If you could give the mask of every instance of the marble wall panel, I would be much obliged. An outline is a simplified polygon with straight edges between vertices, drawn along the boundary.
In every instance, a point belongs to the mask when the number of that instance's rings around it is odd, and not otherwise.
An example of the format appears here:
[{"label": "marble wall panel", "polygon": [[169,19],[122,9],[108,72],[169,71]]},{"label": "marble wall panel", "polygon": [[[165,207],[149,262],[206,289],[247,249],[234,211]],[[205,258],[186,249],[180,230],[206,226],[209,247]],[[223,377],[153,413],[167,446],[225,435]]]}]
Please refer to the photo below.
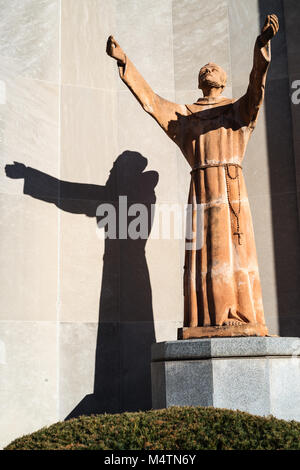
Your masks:
[{"label": "marble wall panel", "polygon": [[[104,240],[100,240],[97,235],[96,228],[96,218],[87,217],[85,214],[78,214],[70,212],[62,211],[61,215],[60,234],[60,321],[66,322],[70,321],[97,322],[99,317],[99,306],[102,283],[104,244]],[[113,296],[111,299],[113,313],[118,317],[118,300]],[[70,209],[72,210],[77,201],[70,202]],[[104,291],[101,295],[105,295]]]},{"label": "marble wall panel", "polygon": [[[281,325],[279,325],[279,319],[276,311],[274,308],[274,300],[269,298],[265,297],[264,302],[264,308],[266,313],[267,311],[267,315],[265,312],[266,320],[266,322],[269,333],[270,334],[279,334],[279,332],[281,336],[285,336],[282,331]],[[273,313],[273,315],[269,312],[275,312],[275,316]]]},{"label": "marble wall panel", "polygon": [[121,366],[120,396],[121,400],[121,409],[129,411],[144,410],[148,410],[152,408],[151,388],[151,373],[150,369],[151,357],[151,345],[156,341],[155,336],[154,326],[153,322],[125,322],[121,324],[120,330],[121,352],[120,360]]},{"label": "marble wall panel", "polygon": [[[273,226],[276,271],[277,283],[277,293],[279,304],[279,315],[280,321],[287,315],[295,315],[299,310],[299,303],[300,299],[298,286],[300,281],[300,263],[299,228],[297,216],[297,199],[295,193],[285,194],[273,195],[272,202]],[[294,332],[291,328],[291,336],[299,335],[299,330]]]},{"label": "marble wall panel", "polygon": [[[300,135],[298,131],[300,124],[300,103],[294,102],[292,101],[292,93],[298,90],[294,89],[296,88],[292,88],[293,84],[297,83],[298,79],[300,82],[300,71],[298,74],[290,75],[289,80],[290,78],[290,99],[291,99],[290,103],[292,126],[292,130],[293,136],[292,143],[293,141],[294,159],[294,167],[296,186],[297,190],[298,202],[298,208],[300,203]],[[296,98],[293,96],[293,100]]]},{"label": "marble wall panel", "polygon": [[[299,97],[297,82],[300,80],[300,66],[298,49],[299,47],[299,16],[300,12],[299,7],[300,7],[299,3],[294,0],[289,1],[283,0],[284,11],[284,15],[286,31],[287,52],[289,76],[290,96],[291,100],[290,102],[292,119],[294,151],[295,165],[296,181],[298,196],[298,206],[299,208],[300,194],[299,188],[300,186],[300,138],[298,130],[300,123],[300,106],[295,99]],[[295,96],[294,93],[298,93]]]},{"label": "marble wall panel", "polygon": [[265,21],[266,15],[272,14],[276,14],[279,20],[280,28],[278,33],[276,37],[272,42],[272,63],[269,72],[269,79],[275,79],[286,78],[288,75],[288,68],[287,47],[286,36],[285,15],[283,7],[283,0],[259,0],[260,26],[261,28],[263,26]]},{"label": "marble wall panel", "polygon": [[[61,139],[61,176],[66,183],[62,183],[61,191],[67,188],[67,196],[62,208],[61,223],[61,298],[62,302],[61,317],[62,321],[98,321],[100,298],[101,296],[102,314],[111,321],[119,317],[118,300],[118,291],[119,273],[106,269],[103,277],[103,256],[107,257],[108,251],[103,239],[99,239],[97,234],[96,209],[99,203],[117,198],[116,189],[114,185],[115,178],[109,175],[118,156],[117,138],[116,97],[113,92],[93,88],[69,86],[62,86]],[[109,254],[109,261],[105,263],[105,268],[113,262],[115,266],[119,266],[118,246],[113,251],[113,255]],[[105,304],[105,314],[102,312]]]},{"label": "marble wall panel", "polygon": [[[116,0],[117,20],[117,39],[124,51],[135,65],[139,71],[155,91],[162,94],[166,92],[174,92],[173,42],[172,29],[172,0],[166,0],[162,2],[158,0],[153,0],[150,2],[135,0]],[[119,88],[123,90],[123,84],[119,82]]]},{"label": "marble wall panel", "polygon": [[265,105],[266,131],[268,146],[268,153],[270,184],[272,193],[279,192],[283,193],[296,191],[296,184],[295,163],[293,143],[293,125],[291,111],[291,104],[289,94],[289,83],[288,79],[285,78],[269,80],[266,88]]},{"label": "marble wall panel", "polygon": [[[253,195],[253,196],[257,195],[270,194],[271,189],[270,185],[268,153],[268,143],[266,130],[265,111],[264,106],[262,106],[256,126],[256,127],[249,141],[243,162],[243,171],[246,183],[247,191],[249,196]],[[280,190],[280,187],[276,189]]]},{"label": "marble wall panel", "polygon": [[114,162],[118,156],[117,141],[116,100],[114,93],[92,88],[69,86],[63,86],[61,97],[61,176],[63,180],[86,184],[105,185]]},{"label": "marble wall panel", "polygon": [[297,314],[283,316],[278,318],[280,336],[295,337],[299,337],[300,326],[300,322],[299,313],[295,313]]},{"label": "marble wall panel", "polygon": [[201,67],[209,62],[215,62],[226,70],[228,77],[228,86],[231,86],[230,54],[230,50],[228,26],[228,15],[227,2],[222,0],[215,0],[208,2],[201,2],[192,0],[173,0],[173,35],[174,63],[175,83],[176,91],[181,90],[197,90],[198,84],[198,74]]},{"label": "marble wall panel", "polygon": [[285,31],[287,46],[288,67],[289,71],[289,75],[298,74],[299,77],[300,69],[299,44],[300,38],[299,22],[300,10],[300,3],[296,0],[283,0],[284,19],[285,25]]},{"label": "marble wall panel", "polygon": [[182,204],[187,204],[188,198],[189,188],[191,176],[190,174],[191,168],[189,164],[186,160],[179,148],[176,152],[177,162],[177,174],[178,196],[178,201]]},{"label": "marble wall panel", "polygon": [[116,9],[118,13],[117,25],[126,24],[131,27],[138,23],[151,20],[150,26],[153,25],[165,24],[167,25],[172,24],[171,10],[172,6],[172,0],[167,0],[163,2],[159,0],[144,1],[136,0],[116,0]]},{"label": "marble wall panel", "polygon": [[269,316],[276,315],[278,311],[277,288],[274,247],[272,219],[272,206],[269,194],[259,194],[256,196],[252,194],[248,196],[251,210],[256,246],[259,270],[262,289],[264,307],[266,323],[272,334],[278,334],[278,330],[273,328],[277,328],[277,323],[269,324]]},{"label": "marble wall panel", "polygon": [[[266,94],[265,99],[260,111],[256,127],[249,141],[243,163],[244,173],[246,180],[248,194],[286,193],[295,191],[295,168],[293,148],[290,144],[292,140],[292,126],[288,82],[286,79],[278,80],[272,80],[267,77]],[[235,87],[235,95],[237,98],[243,95],[244,91],[244,87]]]},{"label": "marble wall panel", "polygon": [[[299,230],[297,218],[297,207],[296,194],[280,194],[272,195],[271,201],[268,195],[250,196],[250,201],[252,212],[258,258],[266,320],[268,325],[268,316],[278,315],[279,330],[271,332],[277,334],[295,336],[299,335],[298,330],[292,329],[292,323],[288,329],[287,316],[295,316],[298,310],[299,300],[298,286],[299,282]],[[285,333],[280,329],[283,324]],[[276,327],[275,323],[271,318],[271,323]]]},{"label": "marble wall panel", "polygon": [[5,0],[1,0],[0,5],[1,16],[0,23],[0,52],[1,62],[5,59],[10,59],[18,74],[30,78],[45,80],[57,83],[59,79],[59,30],[60,0],[11,0],[8,2]]},{"label": "marble wall panel", "polygon": [[[151,345],[155,340],[154,322],[133,322],[111,323],[107,322],[98,324],[79,322],[73,323],[69,322],[60,324],[60,419],[68,418],[93,412],[110,412],[143,410],[151,408],[150,361],[150,351]],[[181,323],[169,322],[160,322],[161,329],[159,339],[177,338],[177,329]]]},{"label": "marble wall panel", "polygon": [[60,401],[61,407],[60,414],[61,418],[69,418],[93,413],[116,412],[121,411],[120,398],[121,362],[120,356],[121,352],[120,326],[117,322],[93,323],[76,322],[74,323],[69,322],[60,325]]},{"label": "marble wall panel", "polygon": [[113,73],[110,60],[106,54],[106,42],[109,35],[115,33],[115,1],[105,2],[101,0],[86,0],[82,1],[72,0],[62,0],[61,27],[61,58],[62,62],[61,77],[63,84],[70,84],[110,90],[114,88],[116,79]]},{"label": "marble wall panel", "polygon": [[[161,2],[156,1],[150,2],[139,2],[131,0],[127,2],[121,1],[117,2],[117,12],[118,39],[123,48],[140,72],[156,92],[167,99],[174,101],[174,81],[173,58],[172,29],[172,1]],[[159,172],[159,180],[155,190],[157,201],[177,200],[176,176],[177,170],[175,154],[176,147],[165,135],[152,118],[145,113],[125,85],[119,79],[118,116],[118,134],[119,154],[126,150],[138,152],[149,161],[145,171],[150,170]],[[169,185],[170,180],[175,184]],[[151,30],[151,34],[147,33]]]},{"label": "marble wall panel", "polygon": [[266,15],[272,13],[277,14],[280,24],[280,30],[277,36],[272,43],[272,62],[269,71],[269,79],[276,78],[282,78],[287,76],[286,44],[284,20],[281,0],[270,0],[265,1],[253,0],[249,3],[242,0],[228,0],[229,16],[230,44],[232,71],[232,82],[234,87],[239,86],[245,86],[246,89],[253,62],[253,51],[256,38],[260,32],[265,20]]},{"label": "marble wall panel", "polygon": [[156,342],[168,341],[172,341],[177,340],[178,329],[182,327],[183,323],[182,319],[179,321],[174,321],[170,320],[166,321],[156,321],[155,324],[155,332]]},{"label": "marble wall panel", "polygon": [[146,113],[127,89],[126,92],[120,92],[118,99],[118,136],[119,154],[125,151],[130,151],[137,152],[148,161],[145,171],[154,171],[158,173],[158,182],[155,188],[156,198],[157,202],[177,201],[178,196],[177,187],[177,174],[176,145],[167,136],[151,116]]},{"label": "marble wall panel", "polygon": [[1,242],[0,246],[1,260],[0,264],[1,274],[1,320],[36,321],[56,320],[57,284],[58,270],[57,266],[58,232],[57,209],[51,205],[24,195],[1,195]]},{"label": "marble wall panel", "polygon": [[230,49],[232,73],[232,85],[234,88],[238,86],[244,87],[246,91],[253,60],[253,51],[256,38],[260,31],[259,16],[259,0],[244,1],[242,0],[228,0],[229,29],[230,35]]},{"label": "marble wall panel", "polygon": [[57,374],[58,358],[56,354],[57,348],[57,331],[55,322],[28,322],[0,321],[0,339],[5,350],[5,360],[0,363],[1,376],[0,387],[0,411],[1,415],[0,436],[0,447],[7,445],[12,440],[25,434],[36,431],[42,427],[52,424],[58,420],[57,405]]},{"label": "marble wall panel", "polygon": [[60,354],[60,390],[59,405],[60,419],[64,419],[72,412],[85,396],[93,393],[94,389],[95,361],[98,323],[80,321],[82,322],[62,322],[59,327],[60,335],[60,344],[59,348]]},{"label": "marble wall panel", "polygon": [[[13,1],[1,1],[0,38],[0,82],[1,92],[0,107],[1,135],[0,139],[1,169],[0,175],[1,199],[1,304],[0,338],[5,344],[7,361],[1,365],[1,418],[0,445],[8,444],[10,440],[54,422],[58,419],[57,406],[57,371],[58,365],[56,320],[57,316],[58,252],[58,216],[56,207],[41,200],[46,188],[40,186],[35,193],[35,199],[24,193],[24,179],[17,174],[16,167],[10,167],[10,179],[6,175],[3,167],[16,161],[54,176],[59,174],[59,36],[60,0],[31,0]],[[32,195],[32,180],[27,188]]]},{"label": "marble wall panel", "polygon": [[150,239],[147,244],[146,251],[146,255],[150,276],[152,295],[152,302],[154,321],[183,321],[183,266],[181,262],[181,252],[182,244],[180,240],[155,240]]},{"label": "marble wall panel", "polygon": [[[0,146],[1,150],[1,167],[16,161],[51,174],[57,176],[59,169],[58,157],[59,153],[59,141],[58,137],[59,131],[59,93],[57,85],[46,82],[16,77],[4,68],[7,61],[1,62],[0,71],[0,78],[5,84],[5,102],[0,104],[1,123],[0,121],[1,135]],[[1,193],[22,194],[23,189],[19,180],[8,179],[2,169],[0,175]]]}]

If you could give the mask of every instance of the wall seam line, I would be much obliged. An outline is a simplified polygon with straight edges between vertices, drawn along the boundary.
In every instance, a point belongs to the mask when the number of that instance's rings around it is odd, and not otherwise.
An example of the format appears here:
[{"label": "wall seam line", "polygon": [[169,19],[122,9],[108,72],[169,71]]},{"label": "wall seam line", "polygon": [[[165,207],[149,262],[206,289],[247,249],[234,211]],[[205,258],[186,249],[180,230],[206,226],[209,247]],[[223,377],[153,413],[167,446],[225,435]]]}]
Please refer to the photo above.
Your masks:
[{"label": "wall seam line", "polygon": [[[60,319],[61,297],[61,284],[60,279],[61,273],[60,269],[61,265],[61,214],[58,209],[57,216],[57,291],[56,320],[56,360],[57,382],[56,386],[57,402],[56,412],[57,414],[57,420],[60,420]],[[59,49],[58,54],[59,52],[58,89],[58,178],[61,179],[61,93],[62,78],[61,67],[61,59],[62,55],[61,51],[62,31],[62,0],[59,0]],[[60,200],[60,185],[58,197]]]}]

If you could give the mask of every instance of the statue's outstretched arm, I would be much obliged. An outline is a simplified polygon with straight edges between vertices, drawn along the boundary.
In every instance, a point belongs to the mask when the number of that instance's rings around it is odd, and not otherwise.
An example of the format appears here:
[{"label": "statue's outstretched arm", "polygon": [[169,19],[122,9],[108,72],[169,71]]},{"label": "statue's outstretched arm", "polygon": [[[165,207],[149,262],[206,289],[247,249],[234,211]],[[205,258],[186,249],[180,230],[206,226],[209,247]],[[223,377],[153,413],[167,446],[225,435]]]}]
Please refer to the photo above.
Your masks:
[{"label": "statue's outstretched arm", "polygon": [[144,110],[152,116],[172,139],[176,140],[176,135],[174,135],[174,129],[177,127],[169,124],[178,120],[178,115],[186,115],[187,113],[186,107],[166,100],[155,93],[125,54],[121,47],[111,35],[107,42],[107,54],[117,60],[119,68],[120,77],[140,103]]},{"label": "statue's outstretched arm", "polygon": [[247,92],[241,100],[241,113],[243,118],[250,127],[254,128],[258,115],[259,110],[264,98],[265,86],[267,73],[271,58],[271,48],[270,41],[277,33],[279,29],[279,23],[276,15],[268,15],[261,33],[257,38],[254,49],[253,67],[250,76]]}]

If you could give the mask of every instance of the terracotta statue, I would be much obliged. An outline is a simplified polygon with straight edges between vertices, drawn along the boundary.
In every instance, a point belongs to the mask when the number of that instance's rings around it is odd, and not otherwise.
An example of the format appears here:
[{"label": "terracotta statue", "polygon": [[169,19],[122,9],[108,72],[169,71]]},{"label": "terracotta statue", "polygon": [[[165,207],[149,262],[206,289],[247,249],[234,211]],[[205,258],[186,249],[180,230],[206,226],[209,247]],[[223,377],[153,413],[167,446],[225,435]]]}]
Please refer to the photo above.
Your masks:
[{"label": "terracotta statue", "polygon": [[[185,259],[184,284],[185,311],[182,338],[213,336],[266,336],[268,332],[265,324],[255,243],[250,209],[242,169],[242,163],[248,141],[255,127],[260,106],[263,102],[267,71],[271,60],[270,41],[278,32],[279,25],[277,15],[268,15],[261,33],[257,38],[254,49],[254,59],[247,92],[238,100],[220,97],[226,83],[226,73],[221,67],[211,62],[200,69],[198,82],[204,96],[192,104],[182,105],[167,101],[154,92],[135,67],[112,36],[107,41],[107,53],[117,61],[121,78],[140,103],[145,111],[151,115],[166,133],[179,147],[191,167],[191,179],[188,203],[193,206],[192,221],[196,240],[197,231],[202,230],[203,241],[202,248],[186,250]],[[200,220],[196,207],[199,203],[203,209]]]}]

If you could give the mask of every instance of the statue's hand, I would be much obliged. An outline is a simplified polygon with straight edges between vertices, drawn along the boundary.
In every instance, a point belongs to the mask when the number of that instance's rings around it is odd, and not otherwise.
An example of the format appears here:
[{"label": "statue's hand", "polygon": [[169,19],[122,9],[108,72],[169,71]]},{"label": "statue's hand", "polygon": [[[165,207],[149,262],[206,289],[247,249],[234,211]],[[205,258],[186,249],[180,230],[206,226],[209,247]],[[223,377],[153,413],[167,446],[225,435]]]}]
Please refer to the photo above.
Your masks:
[{"label": "statue's hand", "polygon": [[18,179],[25,178],[26,167],[23,163],[15,162],[13,163],[15,164],[7,165],[5,167],[5,172],[7,177],[14,179]]},{"label": "statue's hand", "polygon": [[276,35],[279,29],[279,24],[278,17],[274,14],[270,15],[267,15],[264,26],[263,25],[262,31],[260,36],[260,40],[263,46],[265,46],[268,42],[270,40]]},{"label": "statue's hand", "polygon": [[107,45],[106,50],[107,54],[116,60],[122,65],[125,65],[125,54],[124,52],[113,36],[109,36],[108,40],[107,41]]}]

